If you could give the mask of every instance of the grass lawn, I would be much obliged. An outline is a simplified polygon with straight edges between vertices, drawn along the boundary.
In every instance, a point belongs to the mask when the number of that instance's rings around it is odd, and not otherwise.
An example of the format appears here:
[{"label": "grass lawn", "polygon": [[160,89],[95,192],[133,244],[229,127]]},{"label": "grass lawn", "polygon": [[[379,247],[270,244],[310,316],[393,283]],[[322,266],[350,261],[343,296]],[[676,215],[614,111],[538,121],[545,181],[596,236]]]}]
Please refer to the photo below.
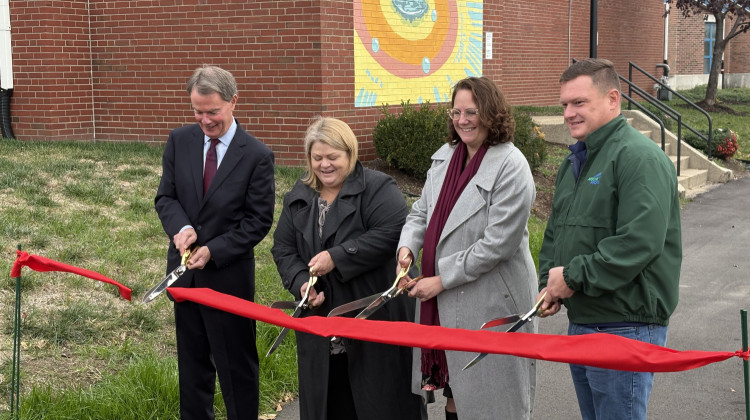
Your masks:
[{"label": "grass lawn", "polygon": [[[22,274],[21,418],[28,419],[110,419],[176,419],[178,402],[174,326],[171,302],[164,295],[147,305],[139,303],[144,292],[164,275],[167,240],[152,205],[161,172],[161,148],[136,144],[88,143],[45,143],[4,140],[0,142],[0,243],[3,257],[0,268],[9,274],[18,244],[30,253],[99,272],[133,289],[133,302],[120,299],[116,287],[67,273],[39,273],[25,267]],[[290,333],[277,351],[268,359],[261,357],[261,404],[263,413],[273,412],[278,402],[297,393],[295,338]],[[3,371],[0,393],[9,397],[15,279],[5,278],[0,286],[3,315],[0,336],[0,359]],[[292,297],[282,287],[270,254],[270,234],[255,250],[257,261],[257,301],[263,304]],[[276,171],[278,202],[276,220],[281,208],[281,198],[301,173],[300,169],[279,167]],[[273,325],[258,323],[258,353],[264,355],[280,329]],[[216,398],[218,418],[225,417],[221,398]],[[9,410],[8,400],[3,398],[0,410]]]}]

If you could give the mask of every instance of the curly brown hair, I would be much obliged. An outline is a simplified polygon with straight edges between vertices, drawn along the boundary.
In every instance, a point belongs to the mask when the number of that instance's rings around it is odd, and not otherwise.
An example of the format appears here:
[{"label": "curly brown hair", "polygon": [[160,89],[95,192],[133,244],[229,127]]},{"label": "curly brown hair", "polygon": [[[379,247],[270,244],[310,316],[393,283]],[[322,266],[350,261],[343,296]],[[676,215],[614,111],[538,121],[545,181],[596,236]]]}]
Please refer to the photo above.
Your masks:
[{"label": "curly brown hair", "polygon": [[[469,90],[472,94],[473,101],[478,105],[480,124],[488,128],[488,136],[484,143],[489,146],[513,141],[515,123],[510,106],[502,92],[493,81],[484,77],[468,77],[457,82],[453,89],[451,104],[452,109],[457,91],[464,89]],[[447,142],[453,145],[458,144],[461,140],[452,122],[449,118],[448,122],[449,136]]]}]

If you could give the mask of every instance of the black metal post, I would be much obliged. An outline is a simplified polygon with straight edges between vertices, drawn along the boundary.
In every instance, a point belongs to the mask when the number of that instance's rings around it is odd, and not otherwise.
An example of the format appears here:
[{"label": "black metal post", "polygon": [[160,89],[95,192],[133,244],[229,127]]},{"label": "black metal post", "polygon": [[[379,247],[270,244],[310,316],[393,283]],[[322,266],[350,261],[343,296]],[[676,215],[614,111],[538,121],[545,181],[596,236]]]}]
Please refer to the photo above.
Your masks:
[{"label": "black metal post", "polygon": [[[20,363],[21,341],[21,274],[16,278],[15,293],[14,331],[11,377],[10,412],[10,420],[17,420],[20,416],[19,410],[20,388]],[[18,250],[21,251],[21,246],[19,243]]]},{"label": "black metal post", "polygon": [[13,93],[13,89],[4,89],[0,88],[0,130],[2,137],[11,139],[15,139],[15,136],[13,132],[10,119],[11,119],[10,112],[10,99]]},{"label": "black metal post", "polygon": [[[747,360],[743,360],[744,380],[745,402],[746,415],[746,419],[750,420],[750,381],[749,364]],[[747,315],[747,311],[743,309],[740,311],[741,315],[742,341],[742,350],[747,352],[748,348],[748,338]]]}]

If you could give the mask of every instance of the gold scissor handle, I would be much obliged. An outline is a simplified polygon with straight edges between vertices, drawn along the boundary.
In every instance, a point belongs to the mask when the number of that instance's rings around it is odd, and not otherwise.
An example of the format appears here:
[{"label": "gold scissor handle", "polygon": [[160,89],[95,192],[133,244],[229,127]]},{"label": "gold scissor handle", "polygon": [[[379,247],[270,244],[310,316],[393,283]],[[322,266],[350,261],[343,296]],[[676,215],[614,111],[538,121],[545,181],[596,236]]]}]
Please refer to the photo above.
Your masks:
[{"label": "gold scissor handle", "polygon": [[391,289],[395,289],[394,290],[398,288],[398,285],[401,279],[407,275],[412,263],[412,259],[410,259],[408,264],[407,267],[402,267],[402,268],[398,274],[391,288]]},{"label": "gold scissor handle", "polygon": [[420,280],[425,277],[423,275],[417,276],[419,277],[414,278],[408,282],[402,287],[398,288],[397,295],[404,292],[405,291],[412,285]]},{"label": "gold scissor handle", "polygon": [[181,265],[187,265],[187,263],[192,253],[192,249],[188,247],[182,255],[181,260]]},{"label": "gold scissor handle", "polygon": [[541,307],[547,294],[546,290],[539,298],[538,300],[532,308],[532,309],[522,318],[527,319],[532,316],[536,316],[540,315],[545,311],[541,309]]},{"label": "gold scissor handle", "polygon": [[310,289],[317,283],[318,277],[313,275],[313,270],[311,266],[310,268],[310,275],[308,283],[308,286],[303,297],[302,302],[306,302],[309,294]]}]

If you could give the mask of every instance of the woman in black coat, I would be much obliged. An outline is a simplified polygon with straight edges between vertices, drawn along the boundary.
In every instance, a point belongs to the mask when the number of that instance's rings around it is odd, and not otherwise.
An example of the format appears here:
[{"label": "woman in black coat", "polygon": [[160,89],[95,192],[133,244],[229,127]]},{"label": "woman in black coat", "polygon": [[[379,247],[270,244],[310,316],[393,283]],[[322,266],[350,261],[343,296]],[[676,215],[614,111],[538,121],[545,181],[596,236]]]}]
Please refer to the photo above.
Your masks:
[{"label": "woman in black coat", "polygon": [[[347,124],[337,119],[319,117],[307,130],[305,141],[307,172],[285,196],[282,213],[274,234],[273,257],[285,288],[299,300],[304,293],[311,273],[318,276],[318,282],[309,292],[310,309],[303,312],[302,316],[326,316],[330,310],[342,304],[387,290],[392,284],[396,263],[396,245],[408,211],[407,205],[394,180],[385,174],[364,168],[357,160],[357,140]],[[411,348],[345,339],[338,340],[297,332],[300,400],[300,416],[301,420],[368,419],[422,419],[423,407],[421,397],[410,391]],[[372,315],[371,320],[413,321],[414,303],[405,296],[398,296]]]}]

